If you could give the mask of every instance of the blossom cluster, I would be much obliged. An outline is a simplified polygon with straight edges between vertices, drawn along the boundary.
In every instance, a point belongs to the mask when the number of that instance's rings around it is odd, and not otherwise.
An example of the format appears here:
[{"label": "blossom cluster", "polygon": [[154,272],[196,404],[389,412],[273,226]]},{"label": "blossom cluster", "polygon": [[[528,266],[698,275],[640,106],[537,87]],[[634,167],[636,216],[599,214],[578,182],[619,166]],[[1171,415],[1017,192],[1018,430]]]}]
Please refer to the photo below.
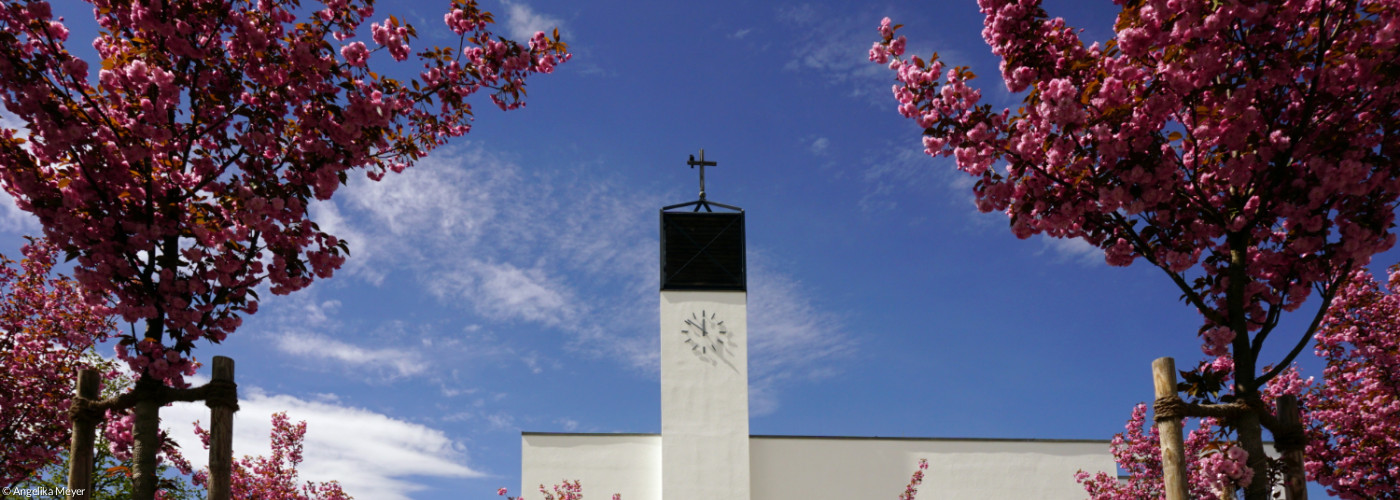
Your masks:
[{"label": "blossom cluster", "polygon": [[[314,482],[301,483],[297,468],[303,461],[303,445],[306,428],[305,420],[293,425],[284,411],[272,415],[272,429],[270,433],[271,457],[254,457],[246,456],[232,462],[229,486],[230,498],[241,499],[318,500],[348,500],[353,498],[344,492],[337,481],[320,483]],[[209,470],[193,472],[193,483],[197,486],[208,486]],[[206,450],[209,445],[209,432],[195,423],[195,432],[203,440]],[[188,463],[185,462],[182,469],[185,474],[190,474]]]},{"label": "blossom cluster", "polygon": [[[1400,79],[1392,77],[1400,70],[1400,4],[1392,0],[1273,2],[1246,0],[1121,0],[1113,40],[1086,45],[1063,19],[1050,17],[1038,0],[978,0],[984,19],[983,39],[1001,60],[1000,75],[1008,91],[1025,95],[1020,108],[995,110],[967,83],[976,77],[967,67],[943,67],[936,53],[927,59],[903,55],[907,42],[888,18],[880,23],[870,58],[894,71],[896,110],[923,129],[925,154],[953,158],[957,168],[978,179],[973,188],[979,210],[1005,212],[1016,237],[1078,238],[1102,250],[1108,265],[1128,266],[1140,258],[1164,271],[1203,320],[1199,333],[1204,353],[1232,358],[1235,396],[1250,403],[1299,355],[1318,324],[1312,321],[1288,355],[1261,372],[1264,343],[1286,313],[1295,311],[1317,290],[1320,316],[1351,273],[1369,264],[1372,256],[1395,246],[1395,214],[1400,205]],[[1268,495],[1261,424],[1256,419],[1241,420],[1236,436],[1253,472],[1246,497],[1260,500]],[[1236,472],[1220,461],[1222,478]]]},{"label": "blossom cluster", "polygon": [[68,413],[78,372],[86,368],[99,368],[108,379],[116,375],[114,366],[100,367],[84,354],[92,352],[92,346],[113,334],[113,325],[102,308],[88,307],[77,283],[71,279],[51,273],[55,260],[56,247],[44,241],[35,241],[21,248],[25,258],[19,264],[0,254],[0,384],[7,389],[0,392],[0,469],[0,486],[11,486],[50,462],[63,448],[70,432]]},{"label": "blossom cluster", "polygon": [[[1272,402],[1282,395],[1299,396],[1306,441],[1303,466],[1309,479],[1325,486],[1332,495],[1351,500],[1400,497],[1400,437],[1394,430],[1400,427],[1400,294],[1400,266],[1391,267],[1387,287],[1382,287],[1368,271],[1355,273],[1330,306],[1316,337],[1316,354],[1327,361],[1321,384],[1304,377],[1294,368],[1284,370],[1261,391],[1268,411],[1277,412]],[[1121,484],[1105,473],[1094,476],[1081,472],[1078,477],[1095,499],[1144,498],[1160,494],[1161,475],[1155,428],[1143,433],[1146,405],[1139,405],[1134,411],[1126,432],[1115,437],[1112,444],[1118,465],[1129,472],[1129,481]],[[1210,435],[1198,430],[1187,442],[1187,458],[1193,492],[1204,486],[1248,485],[1251,480],[1244,450],[1223,440],[1213,453],[1202,454],[1192,440]],[[1226,355],[1207,365],[1226,374],[1233,364]],[[1219,423],[1206,419],[1201,422],[1201,430],[1216,427],[1215,436],[1222,434]],[[1205,496],[1203,491],[1192,494]]]},{"label": "blossom cluster", "polygon": [[[1256,331],[1273,322],[1278,312],[1296,310],[1317,286],[1326,287],[1337,274],[1369,263],[1371,255],[1392,247],[1400,168],[1400,80],[1384,76],[1400,68],[1395,42],[1400,10],[1394,2],[1367,0],[1351,8],[1327,2],[1270,2],[1198,0],[1150,0],[1124,3],[1114,41],[1086,46],[1062,19],[1049,17],[1037,0],[978,0],[985,17],[983,38],[1002,60],[1000,71],[1008,91],[1027,92],[1022,109],[994,111],[968,83],[975,76],[967,67],[945,68],[937,58],[902,57],[907,43],[886,18],[869,58],[895,71],[898,112],[923,128],[926,154],[954,158],[958,169],[978,178],[974,190],[980,210],[1006,212],[1014,235],[1079,238],[1102,249],[1108,264],[1125,267],[1140,257],[1169,272],[1212,326],[1230,326],[1226,295],[1237,293],[1246,331]],[[1204,348],[1218,353],[1226,336],[1216,332]],[[1200,279],[1190,279],[1184,272],[1199,267]]]},{"label": "blossom cluster", "polygon": [[[1120,481],[1118,477],[1104,472],[1093,474],[1080,470],[1075,478],[1084,485],[1092,500],[1131,500],[1163,497],[1162,458],[1157,428],[1147,418],[1147,405],[1138,403],[1134,408],[1123,433],[1116,434],[1109,445],[1116,462],[1127,474],[1126,481]],[[1252,470],[1246,465],[1247,453],[1234,443],[1219,440],[1216,429],[1218,423],[1211,419],[1202,419],[1197,429],[1188,434],[1184,442],[1184,452],[1187,459],[1189,497],[1203,500],[1217,500],[1223,498],[1235,498],[1233,491],[1248,484],[1252,479]]]},{"label": "blossom cluster", "polygon": [[927,459],[920,459],[916,470],[911,476],[910,482],[906,486],[905,490],[898,496],[898,500],[915,500],[917,492],[917,487],[921,485],[924,477],[924,472],[928,467]]},{"label": "blossom cluster", "polygon": [[[561,484],[553,485],[553,491],[547,490],[543,484],[539,485],[538,490],[541,493],[543,500],[582,500],[583,496],[581,484],[579,480],[570,481],[565,479]],[[502,487],[497,490],[497,495],[507,497],[507,500],[524,500],[523,495],[519,497],[507,496],[508,492],[507,488]],[[612,500],[621,500],[621,495],[617,493],[612,495]]]},{"label": "blossom cluster", "polygon": [[401,81],[375,72],[376,53],[387,52],[391,64],[411,58],[416,29],[392,16],[370,24],[370,43],[353,39],[355,31],[374,14],[373,0],[323,0],[324,8],[301,20],[299,2],[284,0],[234,0],[226,2],[120,2],[92,0],[100,33],[92,44],[103,64],[94,77],[88,65],[65,48],[71,32],[43,0],[6,0],[0,10],[0,102],[26,124],[28,137],[9,127],[0,131],[0,185],[43,224],[45,236],[77,263],[73,275],[84,288],[89,305],[107,305],[125,321],[144,324],[146,332],[123,335],[119,355],[136,372],[178,387],[190,372],[192,350],[197,340],[222,341],[259,307],[257,288],[284,295],[332,274],[346,260],[348,245],[310,220],[308,203],[329,198],[357,170],[376,180],[389,171],[399,172],[450,138],[468,133],[473,109],[467,98],[484,91],[504,110],[521,106],[526,77],[550,71],[570,57],[559,38],[537,35],[526,45],[496,37],[488,29],[492,17],[472,0],[453,0],[444,22],[458,37],[458,46],[430,48],[415,54],[423,66],[415,80]]},{"label": "blossom cluster", "polygon": [[1317,336],[1316,353],[1328,360],[1323,374],[1325,383],[1304,395],[1303,403],[1308,409],[1309,436],[1305,466],[1310,477],[1328,488],[1329,493],[1347,499],[1400,498],[1400,406],[1400,293],[1400,266],[1390,267],[1387,292],[1368,272],[1357,273],[1346,288],[1339,293]]},{"label": "blossom cluster", "polygon": [[[113,457],[122,462],[131,462],[133,458],[132,452],[135,441],[135,416],[130,410],[116,411],[108,410],[100,428],[108,446],[107,450]],[[157,463],[170,465],[183,474],[192,474],[192,467],[182,454],[178,445],[165,430],[161,430],[158,437]],[[116,383],[129,385],[133,382],[124,375],[119,375]]]}]

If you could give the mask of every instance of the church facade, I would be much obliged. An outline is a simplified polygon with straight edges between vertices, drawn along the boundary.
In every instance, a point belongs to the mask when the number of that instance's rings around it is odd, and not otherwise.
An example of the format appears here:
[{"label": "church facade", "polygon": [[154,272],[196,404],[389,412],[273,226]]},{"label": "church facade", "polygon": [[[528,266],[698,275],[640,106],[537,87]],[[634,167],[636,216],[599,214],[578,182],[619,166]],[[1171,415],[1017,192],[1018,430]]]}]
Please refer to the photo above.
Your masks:
[{"label": "church facade", "polygon": [[706,200],[704,181],[704,150],[698,161],[692,157],[689,165],[701,167],[700,200],[661,209],[660,344],[662,433],[653,434],[522,433],[522,493],[576,478],[594,498],[609,498],[614,492],[629,500],[742,500],[896,498],[903,490],[920,459],[929,461],[918,499],[1082,499],[1086,492],[1074,479],[1075,471],[1111,471],[1116,469],[1107,441],[840,437],[750,435],[748,426],[747,303],[743,209]]}]

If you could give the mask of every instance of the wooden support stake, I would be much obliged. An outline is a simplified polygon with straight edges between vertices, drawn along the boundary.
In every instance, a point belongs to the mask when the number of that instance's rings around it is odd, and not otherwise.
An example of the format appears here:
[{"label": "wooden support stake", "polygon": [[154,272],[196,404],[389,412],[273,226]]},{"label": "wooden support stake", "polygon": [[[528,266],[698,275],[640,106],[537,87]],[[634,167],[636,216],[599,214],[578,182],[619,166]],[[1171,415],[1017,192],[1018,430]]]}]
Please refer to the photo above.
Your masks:
[{"label": "wooden support stake", "polygon": [[[1187,480],[1184,453],[1184,439],[1181,419],[1157,422],[1162,456],[1163,476],[1166,500],[1187,500]],[[1152,364],[1155,394],[1157,398],[1177,397],[1176,373],[1174,359],[1170,357],[1163,357],[1155,360]]]},{"label": "wooden support stake", "polygon": [[[1302,449],[1290,449],[1282,456],[1285,466],[1285,500],[1307,500],[1306,481],[1303,467],[1304,453]],[[1292,395],[1285,395],[1276,399],[1276,403],[1279,421],[1285,429],[1292,428],[1301,429],[1300,414],[1296,397]]]},{"label": "wooden support stake", "polygon": [[[232,453],[232,440],[234,407],[210,402],[211,416],[209,455],[210,476],[209,487],[209,500],[229,500]],[[212,369],[214,381],[234,382],[234,363],[232,359],[224,356],[214,356]]]},{"label": "wooden support stake", "polygon": [[[68,489],[67,498],[91,498],[92,479],[94,463],[94,446],[96,421],[83,415],[78,415],[72,421],[72,432],[70,444],[70,460],[67,485]],[[77,397],[91,401],[96,400],[99,394],[100,376],[95,369],[83,369],[79,375],[76,389]]]}]

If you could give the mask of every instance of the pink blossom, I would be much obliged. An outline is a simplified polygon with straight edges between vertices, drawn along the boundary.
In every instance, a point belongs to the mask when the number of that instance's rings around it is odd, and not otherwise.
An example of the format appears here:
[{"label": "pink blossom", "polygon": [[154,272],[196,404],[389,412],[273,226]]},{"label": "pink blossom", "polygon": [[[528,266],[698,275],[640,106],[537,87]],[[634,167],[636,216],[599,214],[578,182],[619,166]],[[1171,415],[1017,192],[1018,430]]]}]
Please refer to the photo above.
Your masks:
[{"label": "pink blossom", "polygon": [[342,47],[340,51],[341,54],[349,65],[357,67],[363,67],[366,63],[368,58],[369,52],[364,43],[357,41]]},{"label": "pink blossom", "polygon": [[[305,421],[292,424],[284,411],[272,415],[272,429],[270,433],[271,456],[244,457],[233,462],[229,485],[231,498],[246,498],[298,500],[350,500],[350,496],[344,492],[338,481],[303,483],[299,476],[298,468],[303,461],[303,443],[307,427]],[[193,473],[193,483],[197,486],[208,486],[208,469]],[[195,422],[195,432],[208,448],[209,432]]]}]

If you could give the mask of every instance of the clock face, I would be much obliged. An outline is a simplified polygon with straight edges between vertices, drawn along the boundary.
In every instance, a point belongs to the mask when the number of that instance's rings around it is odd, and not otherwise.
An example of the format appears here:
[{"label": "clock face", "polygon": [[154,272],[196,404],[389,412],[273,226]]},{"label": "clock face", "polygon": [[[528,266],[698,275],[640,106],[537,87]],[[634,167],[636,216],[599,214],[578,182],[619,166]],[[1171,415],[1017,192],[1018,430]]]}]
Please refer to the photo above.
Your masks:
[{"label": "clock face", "polygon": [[703,310],[698,312],[692,312],[691,316],[683,320],[680,333],[685,336],[684,342],[689,345],[694,353],[701,356],[721,355],[730,348],[731,337],[724,321],[719,319],[715,313]]}]

